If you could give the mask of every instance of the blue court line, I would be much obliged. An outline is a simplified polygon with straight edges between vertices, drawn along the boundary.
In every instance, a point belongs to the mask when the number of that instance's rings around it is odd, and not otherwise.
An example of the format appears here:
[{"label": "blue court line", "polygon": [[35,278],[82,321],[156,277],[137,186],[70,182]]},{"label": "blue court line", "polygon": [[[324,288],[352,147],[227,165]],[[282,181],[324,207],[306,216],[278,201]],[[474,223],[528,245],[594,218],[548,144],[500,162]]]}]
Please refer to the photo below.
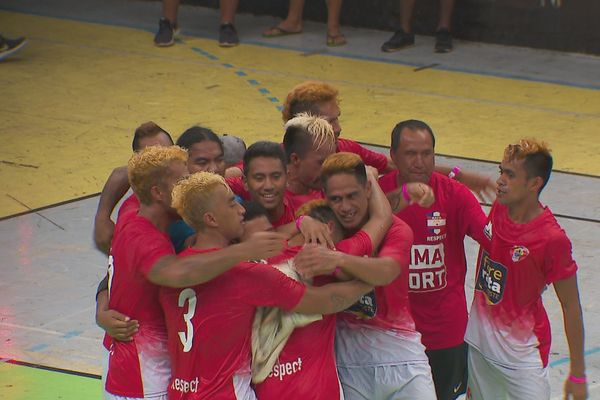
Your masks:
[{"label": "blue court line", "polygon": [[[431,69],[436,69],[454,72],[511,79],[532,82],[545,83],[578,88],[594,90],[600,90],[600,85],[588,84],[581,84],[555,79],[549,79],[529,77],[514,74],[498,72],[492,72],[474,69],[460,67],[452,67],[439,65]],[[108,22],[96,18],[59,16],[33,11],[23,11],[17,7],[13,7],[2,5],[0,11],[14,12],[28,15],[39,16],[71,21],[91,23],[108,26],[129,28],[154,33],[155,28],[148,28],[140,24],[127,22],[113,23]],[[336,53],[319,53],[327,56],[377,62],[415,67],[421,67],[424,65],[398,60],[393,60],[380,57],[364,56],[336,51]],[[241,43],[270,48],[294,51],[302,53],[306,53],[307,49],[290,46],[279,45],[272,43],[267,43],[252,40]],[[197,38],[215,40],[215,35],[185,35]]]},{"label": "blue court line", "polygon": [[[556,367],[556,366],[568,363],[571,359],[569,357],[565,357],[554,361],[549,364],[550,367]],[[588,356],[600,352],[600,347],[595,347],[584,352],[584,356]]]},{"label": "blue court line", "polygon": [[75,330],[67,332],[65,335],[64,335],[61,337],[68,339],[81,335],[84,332],[76,330]]},{"label": "blue court line", "polygon": [[37,344],[28,349],[28,351],[34,352],[38,352],[43,350],[49,346],[46,344]]}]

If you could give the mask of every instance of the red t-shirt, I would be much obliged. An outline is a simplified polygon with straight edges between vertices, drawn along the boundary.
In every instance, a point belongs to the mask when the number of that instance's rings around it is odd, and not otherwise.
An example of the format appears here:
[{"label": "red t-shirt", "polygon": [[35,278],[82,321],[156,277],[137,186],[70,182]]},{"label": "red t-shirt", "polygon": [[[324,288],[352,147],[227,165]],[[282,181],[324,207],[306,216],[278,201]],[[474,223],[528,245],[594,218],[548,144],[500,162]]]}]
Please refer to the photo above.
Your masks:
[{"label": "red t-shirt", "polygon": [[[435,195],[435,201],[429,209],[412,204],[396,214],[412,228],[414,235],[409,272],[409,295],[412,313],[418,330],[422,335],[423,344],[430,350],[450,348],[463,343],[468,317],[464,285],[467,270],[463,238],[467,235],[480,243],[487,240],[483,232],[486,217],[474,195],[464,185],[434,171],[428,183]],[[398,189],[397,170],[379,178],[380,185],[385,193]]]},{"label": "red t-shirt", "polygon": [[338,138],[336,152],[350,152],[359,155],[365,164],[376,168],[380,173],[384,173],[387,167],[388,161],[386,155],[367,149],[355,141],[343,138]]},{"label": "red t-shirt", "polygon": [[[173,377],[169,386],[169,399],[237,399],[236,394],[250,391],[250,369],[252,324],[257,306],[279,307],[286,310],[294,308],[302,298],[305,289],[303,285],[289,278],[269,265],[247,262],[243,262],[206,283],[182,289],[161,288],[160,298],[168,328],[169,348],[173,366]],[[178,255],[183,257],[218,249],[201,251],[189,248]]]},{"label": "red t-shirt", "polygon": [[130,342],[115,341],[105,334],[105,343],[110,351],[106,390],[115,395],[126,397],[139,397],[150,396],[166,392],[170,376],[170,365],[167,348],[167,334],[163,314],[158,299],[158,287],[147,280],[147,276],[155,262],[163,256],[176,254],[167,235],[160,231],[148,220],[132,212],[128,212],[118,219],[113,238],[111,252],[109,259],[109,308],[120,312],[139,322],[139,330]]},{"label": "red t-shirt", "polygon": [[140,202],[135,193],[133,193],[125,200],[123,202],[120,207],[118,211],[117,217],[119,217],[129,212],[129,211],[133,211],[137,212],[138,209],[139,211],[140,206]]},{"label": "red t-shirt", "polygon": [[[338,316],[350,324],[368,325],[383,330],[405,330],[411,332],[415,330],[414,322],[409,310],[408,297],[408,276],[404,270],[409,264],[410,250],[413,240],[413,234],[409,226],[397,217],[393,217],[393,222],[376,253],[376,257],[392,257],[399,265],[402,271],[395,280],[386,286],[379,286],[375,288],[375,315],[368,319],[360,318],[351,313],[345,312]],[[369,236],[362,231],[352,237],[340,242],[335,246],[339,251],[358,256],[370,256],[369,250],[372,246]]]},{"label": "red t-shirt", "polygon": [[543,213],[528,223],[516,224],[509,218],[507,207],[496,202],[491,209],[485,229],[492,242],[479,250],[474,297],[465,340],[480,351],[484,357],[510,368],[547,367],[551,340],[550,324],[541,297],[547,285],[573,276],[578,268],[572,257],[572,249],[570,241],[548,207],[544,208]]},{"label": "red t-shirt", "polygon": [[[336,321],[335,314],[331,315],[324,315],[322,319],[300,328],[295,329],[284,346],[273,369],[265,381],[255,386],[256,397],[262,400],[275,399],[273,400],[298,398],[320,400],[339,399],[341,390],[335,361],[334,342]],[[287,247],[283,254],[268,260],[274,265],[295,256],[301,250],[301,246]],[[320,286],[335,281],[332,277],[323,276],[314,278],[314,286]]]}]

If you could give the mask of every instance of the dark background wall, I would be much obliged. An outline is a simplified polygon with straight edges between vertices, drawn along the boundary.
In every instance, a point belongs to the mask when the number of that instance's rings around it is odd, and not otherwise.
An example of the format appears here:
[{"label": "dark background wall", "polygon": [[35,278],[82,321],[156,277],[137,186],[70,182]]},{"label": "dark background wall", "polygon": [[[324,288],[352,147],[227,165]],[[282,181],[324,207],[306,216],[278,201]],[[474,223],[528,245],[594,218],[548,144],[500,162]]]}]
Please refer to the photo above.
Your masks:
[{"label": "dark background wall", "polygon": [[[584,53],[600,54],[600,0],[456,0],[453,31],[455,37],[467,40]],[[387,30],[397,29],[399,16],[399,0],[344,0],[341,19],[342,25]],[[431,35],[436,27],[438,8],[438,0],[416,0],[414,20],[414,31],[419,34]],[[240,0],[239,12],[285,17],[287,11],[288,0]],[[305,19],[325,23],[326,15],[325,0],[306,0],[304,15]],[[218,8],[218,0],[183,0],[185,3]]]}]

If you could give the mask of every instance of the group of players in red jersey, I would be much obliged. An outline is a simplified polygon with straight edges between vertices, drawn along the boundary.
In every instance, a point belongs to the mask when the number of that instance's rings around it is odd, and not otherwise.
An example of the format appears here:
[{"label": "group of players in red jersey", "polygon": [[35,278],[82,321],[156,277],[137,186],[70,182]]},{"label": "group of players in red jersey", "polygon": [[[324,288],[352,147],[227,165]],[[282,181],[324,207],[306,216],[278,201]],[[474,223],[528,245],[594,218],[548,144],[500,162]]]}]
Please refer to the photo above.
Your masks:
[{"label": "group of players in red jersey", "polygon": [[[549,399],[548,362],[551,328],[540,297],[546,286],[552,282],[562,306],[572,365],[565,385],[565,397],[587,398],[583,345],[583,324],[571,244],[549,210],[537,200],[550,175],[553,160],[545,143],[531,139],[507,146],[500,168],[495,201],[487,218],[470,189],[479,193],[490,187],[488,179],[465,171],[435,165],[435,137],[429,125],[413,119],[399,123],[392,131],[390,157],[375,153],[350,140],[342,139],[336,89],[322,82],[304,82],[289,93],[283,113],[286,122],[283,143],[258,142],[248,147],[240,165],[226,170],[221,141],[211,130],[195,127],[183,133],[175,147],[168,133],[152,123],[140,126],[134,138],[134,155],[126,168],[117,169],[106,184],[96,218],[95,235],[99,248],[109,249],[109,275],[98,291],[97,323],[106,331],[107,360],[103,394],[109,399],[454,399],[466,391],[468,399]],[[465,292],[466,261],[463,242],[466,234],[480,243],[473,305],[468,315]],[[130,184],[134,193],[120,208],[116,226],[110,220],[111,211]]]}]

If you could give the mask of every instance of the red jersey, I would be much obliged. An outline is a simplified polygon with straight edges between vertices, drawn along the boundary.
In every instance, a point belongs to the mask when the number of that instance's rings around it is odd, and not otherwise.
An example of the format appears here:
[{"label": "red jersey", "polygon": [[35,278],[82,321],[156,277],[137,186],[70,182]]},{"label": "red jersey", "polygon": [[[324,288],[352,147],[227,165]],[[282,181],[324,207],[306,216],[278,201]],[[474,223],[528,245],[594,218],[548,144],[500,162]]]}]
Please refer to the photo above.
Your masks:
[{"label": "red jersey", "polygon": [[125,214],[132,210],[136,212],[139,210],[140,206],[140,202],[135,193],[133,193],[126,199],[123,202],[119,208],[118,213],[118,217]]},{"label": "red jersey", "polygon": [[244,182],[242,177],[231,177],[229,178],[225,178],[226,182],[233,192],[233,193],[241,198],[245,201],[249,201],[251,198],[250,193],[246,190]]},{"label": "red jersey", "polygon": [[376,168],[380,173],[384,173],[387,167],[388,163],[386,155],[368,149],[356,142],[352,140],[342,138],[338,138],[337,141],[336,152],[350,152],[359,155],[365,164]]},{"label": "red jersey", "polygon": [[510,368],[547,367],[552,334],[541,296],[547,285],[573,276],[578,268],[572,257],[571,244],[563,229],[559,225],[549,208],[544,208],[543,213],[526,224],[513,223],[508,215],[507,207],[496,202],[491,209],[486,230],[492,242],[485,247],[481,246],[478,258],[474,297],[465,340],[490,360]]},{"label": "red jersey", "polygon": [[170,378],[170,362],[167,349],[167,334],[163,314],[158,299],[158,287],[147,280],[147,276],[155,262],[164,256],[176,254],[167,235],[159,230],[147,219],[129,211],[118,219],[113,238],[109,263],[109,308],[120,312],[139,322],[139,330],[130,342],[115,341],[105,334],[105,342],[109,350],[109,363],[105,389],[112,394],[125,397],[141,397],[165,394]]},{"label": "red jersey", "polygon": [[[296,328],[288,339],[269,375],[263,382],[255,386],[255,391],[258,398],[264,400],[294,399],[292,398],[319,400],[341,399],[341,390],[335,361],[334,344],[336,319],[334,315],[324,315],[322,319],[300,328]],[[281,256],[274,257],[268,261],[275,264],[293,257],[301,250],[301,246],[288,247]],[[322,276],[315,278],[314,285],[320,286],[335,281],[332,277]]]},{"label": "red jersey", "polygon": [[[410,251],[414,236],[409,226],[394,215],[392,224],[376,253],[376,257],[392,257],[399,265],[402,271],[395,280],[388,285],[375,287],[374,293],[363,296],[360,302],[367,305],[361,313],[345,312],[338,315],[338,332],[336,346],[338,365],[349,366],[371,364],[375,365],[386,364],[399,364],[409,362],[426,362],[427,358],[425,354],[420,335],[416,330],[415,324],[410,312],[408,293],[408,276],[406,269],[410,260]],[[337,244],[338,250],[358,256],[369,256],[367,252],[372,246],[368,234],[360,233]],[[371,314],[367,306],[371,306]]]},{"label": "red jersey", "polygon": [[[467,269],[463,238],[467,235],[480,243],[487,241],[483,233],[486,217],[474,195],[464,185],[434,171],[428,183],[435,195],[435,202],[427,209],[414,204],[395,214],[412,228],[414,235],[409,272],[409,294],[411,309],[418,331],[422,334],[423,344],[430,350],[450,348],[463,343],[468,316],[465,292],[465,278]],[[398,189],[398,171],[394,171],[379,179],[380,186],[385,193]]]},{"label": "red jersey", "polygon": [[[209,399],[213,400],[254,398],[250,385],[250,369],[252,324],[257,306],[279,307],[288,310],[294,308],[302,298],[305,287],[269,265],[243,262],[206,283],[182,289],[161,288],[160,301],[165,313],[168,330],[169,346],[173,367],[173,377],[169,386],[169,399]],[[217,249],[201,251],[188,248],[178,256],[187,256]]]}]

